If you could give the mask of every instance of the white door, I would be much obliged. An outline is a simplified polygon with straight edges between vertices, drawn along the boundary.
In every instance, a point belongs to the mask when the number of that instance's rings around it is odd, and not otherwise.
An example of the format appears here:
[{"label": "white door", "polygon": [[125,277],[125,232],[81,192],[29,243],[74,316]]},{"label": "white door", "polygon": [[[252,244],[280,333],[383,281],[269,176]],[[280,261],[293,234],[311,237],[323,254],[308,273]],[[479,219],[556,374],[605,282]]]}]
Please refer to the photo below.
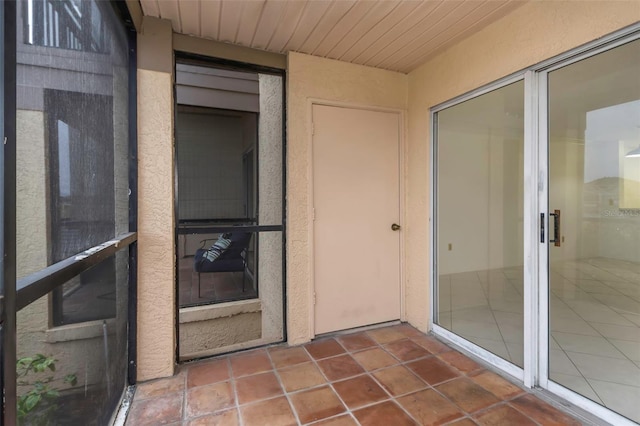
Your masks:
[{"label": "white door", "polygon": [[400,115],[396,113],[317,105],[313,105],[313,148],[314,261],[315,299],[315,333],[319,334],[393,320],[400,319],[400,232],[391,225],[400,224],[399,193],[399,149]]}]

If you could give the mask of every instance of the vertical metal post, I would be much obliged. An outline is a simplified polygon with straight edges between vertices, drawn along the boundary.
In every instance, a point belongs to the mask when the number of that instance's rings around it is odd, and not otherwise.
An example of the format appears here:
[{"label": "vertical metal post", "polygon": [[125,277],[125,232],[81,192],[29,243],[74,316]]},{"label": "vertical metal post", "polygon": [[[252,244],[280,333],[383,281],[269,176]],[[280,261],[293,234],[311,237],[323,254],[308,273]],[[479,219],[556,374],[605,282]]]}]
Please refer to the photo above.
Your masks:
[{"label": "vertical metal post", "polygon": [[[138,186],[137,163],[138,159],[137,148],[137,41],[135,28],[131,25],[128,29],[129,69],[128,80],[128,110],[129,168],[129,232],[137,232],[138,206],[137,198],[138,194]],[[137,381],[137,242],[129,246],[128,312],[128,384],[133,386]]]},{"label": "vertical metal post", "polygon": [[2,193],[0,197],[1,233],[2,272],[0,285],[2,297],[2,385],[4,396],[4,404],[2,408],[2,425],[16,425],[16,419],[16,289],[16,178],[16,1],[3,1],[0,7],[0,35],[3,39],[0,45],[4,47],[0,69],[2,85],[2,145],[0,163],[1,167],[0,186]]}]

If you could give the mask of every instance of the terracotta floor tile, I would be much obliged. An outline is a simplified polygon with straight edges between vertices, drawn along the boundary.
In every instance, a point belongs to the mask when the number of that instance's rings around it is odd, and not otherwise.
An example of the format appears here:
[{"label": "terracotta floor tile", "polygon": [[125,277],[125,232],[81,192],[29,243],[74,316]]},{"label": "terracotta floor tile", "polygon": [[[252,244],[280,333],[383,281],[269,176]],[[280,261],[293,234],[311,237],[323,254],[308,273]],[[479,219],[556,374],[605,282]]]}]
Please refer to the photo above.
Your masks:
[{"label": "terracotta floor tile", "polygon": [[313,363],[309,362],[310,363],[300,364],[277,371],[284,387],[287,392],[291,392],[304,389],[326,383],[325,379],[322,375],[317,367]]},{"label": "terracotta floor tile", "polygon": [[357,422],[350,415],[347,414],[329,419],[315,423],[313,423],[313,426],[358,426]]},{"label": "terracotta floor tile", "polygon": [[393,402],[387,401],[382,403],[378,404],[358,410],[353,413],[362,426],[404,426],[417,425],[400,407]]},{"label": "terracotta floor tile", "polygon": [[405,339],[397,341],[388,344],[384,346],[385,350],[386,350],[397,358],[402,361],[408,361],[423,357],[430,355],[430,352],[429,352],[409,339]]},{"label": "terracotta floor tile", "polygon": [[430,357],[411,362],[405,365],[429,384],[434,385],[460,376],[460,373],[454,370],[445,363],[436,357]]},{"label": "terracotta floor tile", "polygon": [[414,337],[410,339],[414,341],[414,342],[433,354],[437,354],[445,352],[452,351],[452,349],[438,340],[431,336],[425,336]]},{"label": "terracotta floor tile", "polygon": [[318,361],[318,365],[328,379],[332,381],[344,379],[355,376],[359,374],[364,373],[364,369],[358,364],[356,360],[346,353],[345,355],[339,356]]},{"label": "terracotta floor tile", "polygon": [[456,406],[432,389],[427,389],[398,398],[397,402],[402,406],[422,425],[437,425],[452,421],[456,419],[464,416],[464,413]]},{"label": "terracotta floor tile", "polygon": [[231,385],[228,381],[214,384],[196,387],[188,390],[186,396],[186,412],[187,418],[200,416],[230,408],[235,404],[235,399]]},{"label": "terracotta floor tile", "polygon": [[153,397],[157,397],[184,390],[185,384],[185,374],[179,374],[175,376],[168,378],[156,380],[149,382],[138,384],[136,388],[134,400],[136,401]]},{"label": "terracotta floor tile", "polygon": [[384,327],[381,328],[370,330],[366,332],[373,339],[380,344],[384,344],[399,340],[407,337],[403,334],[396,330],[391,327]]},{"label": "terracotta floor tile", "polygon": [[388,392],[395,396],[405,394],[426,388],[428,385],[416,376],[404,366],[395,366],[385,369],[379,370],[373,373],[376,378]]},{"label": "terracotta floor tile", "polygon": [[298,424],[287,400],[285,397],[280,397],[247,405],[240,408],[242,419],[245,426],[292,426]]},{"label": "terracotta floor tile", "polygon": [[389,398],[386,392],[368,375],[363,375],[343,381],[334,383],[333,387],[349,409],[353,409],[374,403]]},{"label": "terracotta floor tile", "polygon": [[324,385],[324,387],[308,390],[293,394],[289,396],[301,422],[306,423],[331,417],[346,411],[344,406],[330,387]]},{"label": "terracotta floor tile", "polygon": [[368,371],[376,370],[377,369],[394,365],[398,363],[398,361],[382,349],[377,347],[375,348],[369,349],[359,352],[353,354],[353,357]]},{"label": "terracotta floor tile", "polygon": [[260,351],[256,351],[249,354],[237,355],[230,358],[232,370],[234,377],[239,377],[268,371],[272,369],[272,366],[266,351],[262,350]]},{"label": "terracotta floor tile", "polygon": [[301,347],[293,347],[291,348],[273,348],[269,349],[270,356],[275,368],[283,368],[311,361],[305,350]]},{"label": "terracotta floor tile", "polygon": [[477,423],[484,426],[509,426],[513,425],[524,426],[535,426],[536,423],[523,414],[506,404],[503,404],[495,407],[492,407],[488,410],[474,417]]},{"label": "terracotta floor tile", "polygon": [[454,403],[467,412],[471,413],[487,407],[500,401],[497,397],[468,378],[460,378],[437,386],[436,389],[445,395]]},{"label": "terracotta floor tile", "polygon": [[546,426],[559,425],[579,425],[581,424],[574,419],[548,404],[540,400],[531,394],[527,394],[510,402],[510,404],[536,421]]},{"label": "terracotta floor tile", "polygon": [[525,392],[524,390],[513,384],[501,377],[499,375],[489,371],[482,371],[482,372],[472,375],[471,379],[501,399],[510,399]]},{"label": "terracotta floor tile", "polygon": [[378,344],[365,333],[361,332],[337,337],[341,344],[349,351],[356,351],[367,348],[372,347]]},{"label": "terracotta floor tile", "polygon": [[169,424],[173,422],[180,421],[182,417],[183,395],[182,391],[177,393],[165,395],[160,397],[146,399],[132,404],[127,420],[127,424],[138,426]]},{"label": "terracotta floor tile", "polygon": [[450,351],[443,353],[439,354],[438,357],[450,365],[464,373],[468,373],[481,370],[483,369],[483,367],[465,355],[455,351]]},{"label": "terracotta floor tile", "polygon": [[196,364],[189,366],[187,370],[187,387],[192,387],[215,383],[229,380],[230,374],[229,375],[228,359],[220,359]]},{"label": "terracotta floor tile", "polygon": [[239,426],[239,415],[237,409],[234,408],[229,410],[224,411],[192,420],[185,424],[185,426]]},{"label": "terracotta floor tile", "polygon": [[268,372],[236,379],[236,389],[238,401],[239,404],[245,404],[273,397],[283,393],[282,389],[277,378],[274,373]]},{"label": "terracotta floor tile", "polygon": [[305,345],[306,350],[310,353],[313,358],[317,360],[341,354],[345,352],[344,348],[334,339],[323,339],[323,340],[312,342]]},{"label": "terracotta floor tile", "polygon": [[402,324],[390,327],[391,328],[399,332],[407,337],[418,337],[425,336],[425,334],[407,323],[403,323],[405,324]]}]

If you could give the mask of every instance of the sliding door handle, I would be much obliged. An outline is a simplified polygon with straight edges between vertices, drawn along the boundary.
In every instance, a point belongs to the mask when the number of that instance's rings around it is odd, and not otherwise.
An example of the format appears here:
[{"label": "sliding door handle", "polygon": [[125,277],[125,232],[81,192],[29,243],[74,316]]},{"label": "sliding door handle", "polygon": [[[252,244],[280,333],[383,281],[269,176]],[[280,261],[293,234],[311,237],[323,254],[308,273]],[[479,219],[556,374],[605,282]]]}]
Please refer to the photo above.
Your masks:
[{"label": "sliding door handle", "polygon": [[545,243],[545,215],[544,213],[540,213],[540,243]]},{"label": "sliding door handle", "polygon": [[554,233],[553,237],[555,237],[548,242],[554,242],[554,246],[559,247],[561,246],[561,210],[554,210],[554,213],[550,213],[550,216],[553,216],[553,223]]}]

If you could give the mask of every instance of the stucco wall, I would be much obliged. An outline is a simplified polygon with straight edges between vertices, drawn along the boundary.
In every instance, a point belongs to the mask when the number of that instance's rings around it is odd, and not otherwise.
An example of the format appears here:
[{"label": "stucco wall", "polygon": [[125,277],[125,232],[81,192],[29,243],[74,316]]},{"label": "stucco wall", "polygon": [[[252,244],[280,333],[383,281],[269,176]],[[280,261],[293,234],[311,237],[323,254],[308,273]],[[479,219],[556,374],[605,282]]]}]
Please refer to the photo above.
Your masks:
[{"label": "stucco wall", "polygon": [[174,206],[173,93],[173,69],[172,32],[170,22],[152,18],[144,17],[142,32],[138,37],[138,74],[137,78],[138,112],[138,248],[137,377],[140,381],[172,375],[174,371],[176,342],[175,323],[175,273]]},{"label": "stucco wall", "polygon": [[407,109],[407,76],[403,74],[291,52],[288,57],[287,178],[287,312],[288,340],[291,345],[309,341],[313,336],[310,319],[312,308],[310,304],[310,294],[312,290],[312,250],[310,238],[309,206],[312,201],[309,196],[310,162],[310,98],[368,106]]},{"label": "stucco wall", "polygon": [[430,184],[429,171],[430,129],[429,108],[435,105],[531,65],[542,61],[640,20],[640,1],[605,1],[583,2],[558,1],[554,2],[529,2],[493,24],[445,51],[409,74],[409,102],[408,177],[406,191],[407,202],[406,247],[407,278],[406,297],[407,320],[422,330],[428,328],[429,308],[429,203]]}]

